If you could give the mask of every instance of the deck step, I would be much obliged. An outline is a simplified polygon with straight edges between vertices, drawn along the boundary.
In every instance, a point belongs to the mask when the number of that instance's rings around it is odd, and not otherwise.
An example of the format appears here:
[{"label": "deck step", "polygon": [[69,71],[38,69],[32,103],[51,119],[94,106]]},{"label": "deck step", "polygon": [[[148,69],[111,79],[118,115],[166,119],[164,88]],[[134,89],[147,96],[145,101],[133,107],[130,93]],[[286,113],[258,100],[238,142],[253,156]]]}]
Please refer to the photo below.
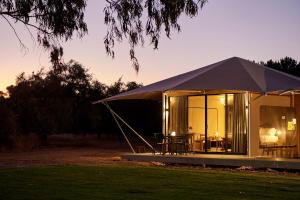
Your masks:
[{"label": "deck step", "polygon": [[186,164],[190,165],[213,166],[221,166],[236,167],[247,166],[252,167],[256,169],[266,168],[277,169],[281,169],[300,170],[300,159],[275,158],[261,158],[244,156],[228,155],[156,155],[150,154],[144,153],[146,154],[122,154],[122,159],[131,161],[152,162],[157,162],[173,164]]}]

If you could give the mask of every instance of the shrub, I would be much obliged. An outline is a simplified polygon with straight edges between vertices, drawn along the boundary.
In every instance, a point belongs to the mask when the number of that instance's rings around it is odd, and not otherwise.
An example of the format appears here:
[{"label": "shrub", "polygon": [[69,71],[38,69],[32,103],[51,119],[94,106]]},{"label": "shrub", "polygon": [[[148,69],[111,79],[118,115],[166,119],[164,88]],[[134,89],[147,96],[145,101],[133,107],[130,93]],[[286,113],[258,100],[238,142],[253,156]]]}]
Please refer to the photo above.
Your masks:
[{"label": "shrub", "polygon": [[15,117],[14,115],[8,107],[7,107],[5,99],[2,97],[0,97],[0,140],[0,149],[8,148],[12,148],[13,146],[13,139],[16,134],[16,126]]}]

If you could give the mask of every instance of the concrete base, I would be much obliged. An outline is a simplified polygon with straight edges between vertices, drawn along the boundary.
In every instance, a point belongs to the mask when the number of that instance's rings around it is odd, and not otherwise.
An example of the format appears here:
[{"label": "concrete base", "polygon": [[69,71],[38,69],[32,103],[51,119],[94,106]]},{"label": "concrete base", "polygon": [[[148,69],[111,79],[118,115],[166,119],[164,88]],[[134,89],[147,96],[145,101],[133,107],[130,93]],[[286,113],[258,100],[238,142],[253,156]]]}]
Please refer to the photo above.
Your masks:
[{"label": "concrete base", "polygon": [[262,168],[283,169],[287,169],[300,170],[300,159],[275,158],[267,157],[252,157],[236,155],[222,155],[200,154],[174,155],[155,155],[148,153],[142,154],[123,154],[121,159],[136,161],[153,162],[157,162],[175,164],[202,165],[200,166],[218,166],[239,167],[244,166],[256,168],[257,169]]}]

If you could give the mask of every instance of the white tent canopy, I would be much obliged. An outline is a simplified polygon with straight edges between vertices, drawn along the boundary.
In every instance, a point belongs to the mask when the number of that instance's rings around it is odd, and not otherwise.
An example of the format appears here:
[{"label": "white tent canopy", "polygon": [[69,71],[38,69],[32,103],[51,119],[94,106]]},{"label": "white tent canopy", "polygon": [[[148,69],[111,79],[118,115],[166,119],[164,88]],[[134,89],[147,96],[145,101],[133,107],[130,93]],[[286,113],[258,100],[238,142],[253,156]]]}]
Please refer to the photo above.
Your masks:
[{"label": "white tent canopy", "polygon": [[106,101],[124,99],[154,99],[161,98],[162,93],[170,90],[174,91],[187,90],[191,91],[208,90],[232,90],[256,92],[264,94],[271,92],[277,92],[298,89],[300,88],[300,78],[260,65],[238,57],[234,57],[179,75],[154,83],[137,89],[122,93],[103,100]]}]

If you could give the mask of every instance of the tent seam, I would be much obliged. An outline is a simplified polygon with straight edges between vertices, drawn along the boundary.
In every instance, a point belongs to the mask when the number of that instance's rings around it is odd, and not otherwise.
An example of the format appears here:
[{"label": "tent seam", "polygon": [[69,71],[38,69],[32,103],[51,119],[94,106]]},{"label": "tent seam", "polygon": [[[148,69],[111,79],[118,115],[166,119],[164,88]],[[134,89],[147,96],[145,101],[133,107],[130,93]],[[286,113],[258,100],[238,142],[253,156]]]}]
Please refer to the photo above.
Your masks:
[{"label": "tent seam", "polygon": [[[210,65],[212,66],[206,66],[210,68],[206,70],[204,70],[202,72],[191,77],[189,79],[187,78],[183,81],[168,89],[169,90],[164,90],[167,91],[173,89],[184,83],[185,81],[190,80],[198,76],[203,74],[204,73],[216,68],[217,67],[219,67],[221,63],[222,64],[224,62],[228,61],[230,58],[225,60],[224,60],[220,62],[218,62],[214,64]],[[200,67],[199,69],[201,69]]]},{"label": "tent seam", "polygon": [[[261,87],[259,83],[255,80],[255,77],[254,79],[252,73],[249,72],[247,68],[246,66],[245,68],[244,62],[243,64],[239,58],[238,61],[241,65],[242,65],[245,70],[250,76],[251,78],[260,89],[265,93],[267,89],[267,85],[264,79],[264,83],[265,87],[263,88]],[[264,76],[265,74],[265,70],[267,69],[264,69]]]}]

